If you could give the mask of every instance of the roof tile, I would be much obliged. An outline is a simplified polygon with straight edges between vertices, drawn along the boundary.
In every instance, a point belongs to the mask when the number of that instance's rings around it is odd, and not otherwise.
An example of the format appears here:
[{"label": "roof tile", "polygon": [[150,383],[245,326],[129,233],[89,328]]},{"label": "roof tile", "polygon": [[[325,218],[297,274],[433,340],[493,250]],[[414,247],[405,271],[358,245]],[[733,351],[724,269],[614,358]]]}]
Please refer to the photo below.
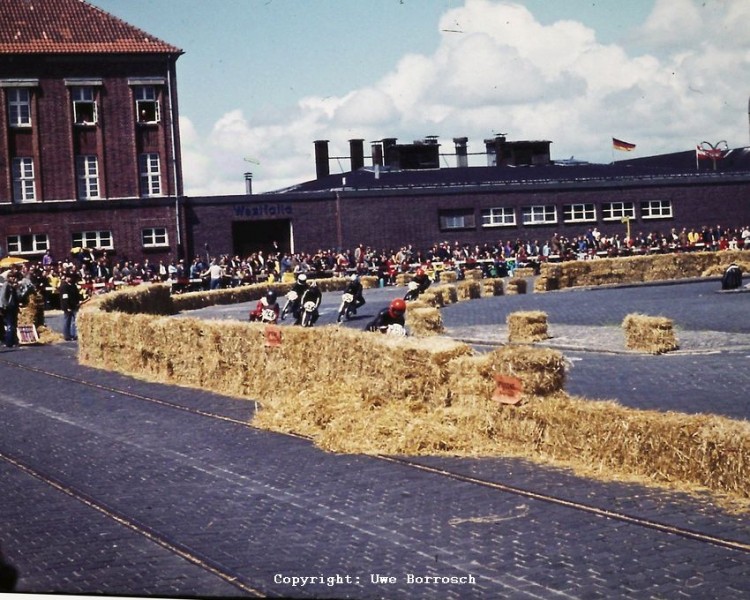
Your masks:
[{"label": "roof tile", "polygon": [[183,51],[131,25],[84,0],[0,0],[0,54],[63,54],[94,53],[182,53]]}]

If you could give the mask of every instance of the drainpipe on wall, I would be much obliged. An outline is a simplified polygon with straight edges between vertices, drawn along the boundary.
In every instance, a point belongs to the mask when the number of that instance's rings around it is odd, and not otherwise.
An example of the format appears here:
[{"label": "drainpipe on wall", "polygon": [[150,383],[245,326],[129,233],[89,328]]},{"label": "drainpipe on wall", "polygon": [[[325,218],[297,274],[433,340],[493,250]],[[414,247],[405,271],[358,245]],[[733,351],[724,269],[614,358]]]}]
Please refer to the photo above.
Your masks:
[{"label": "drainpipe on wall", "polygon": [[168,96],[171,132],[171,142],[172,164],[174,185],[175,211],[177,240],[176,240],[178,251],[182,244],[180,219],[179,194],[181,190],[181,183],[178,179],[178,174],[176,150],[176,132],[172,92],[172,65],[175,63],[170,55],[167,73]]}]

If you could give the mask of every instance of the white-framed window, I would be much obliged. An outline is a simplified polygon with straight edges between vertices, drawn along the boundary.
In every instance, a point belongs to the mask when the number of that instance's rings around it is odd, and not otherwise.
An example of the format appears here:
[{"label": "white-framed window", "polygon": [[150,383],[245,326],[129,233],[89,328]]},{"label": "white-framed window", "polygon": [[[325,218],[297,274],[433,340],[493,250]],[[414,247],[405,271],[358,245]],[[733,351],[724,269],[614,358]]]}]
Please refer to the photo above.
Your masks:
[{"label": "white-framed window", "polygon": [[98,161],[96,155],[82,155],[76,157],[76,171],[78,186],[78,198],[83,200],[100,198],[100,192],[98,168]]},{"label": "white-framed window", "polygon": [[31,94],[28,88],[23,87],[15,88],[7,88],[8,114],[10,127],[31,127]]},{"label": "white-framed window", "polygon": [[635,219],[635,207],[633,202],[604,202],[601,207],[603,221],[622,221],[623,218]]},{"label": "white-framed window", "polygon": [[596,211],[594,203],[581,203],[579,204],[571,204],[563,206],[563,222],[596,222]]},{"label": "white-framed window", "polygon": [[644,201],[640,203],[641,215],[643,219],[671,218],[673,216],[672,211],[672,205],[670,200],[652,200],[650,201]]},{"label": "white-framed window", "polygon": [[19,157],[13,159],[13,179],[14,201],[19,202],[32,202],[36,201],[36,190],[33,159],[28,157]]},{"label": "white-framed window", "polygon": [[111,231],[85,231],[83,232],[74,233],[72,237],[72,247],[108,249],[110,250],[114,249],[112,233]]},{"label": "white-framed window", "polygon": [[94,88],[91,86],[77,86],[71,88],[71,93],[73,105],[73,109],[74,123],[81,125],[95,125],[98,120],[98,115],[97,106]]},{"label": "white-framed window", "polygon": [[161,195],[161,183],[160,162],[158,153],[146,153],[140,155],[140,171],[141,197],[149,197]]},{"label": "white-framed window", "polygon": [[484,209],[481,211],[482,227],[491,227],[514,226],[516,225],[516,216],[514,208],[510,207],[498,207],[494,208]]},{"label": "white-framed window", "polygon": [[557,210],[555,205],[535,205],[522,207],[522,223],[525,225],[550,224],[557,223]]},{"label": "white-framed window", "polygon": [[471,229],[475,228],[475,214],[473,209],[454,209],[450,210],[442,210],[438,212],[440,230]]},{"label": "white-framed window", "polygon": [[151,228],[146,228],[142,230],[142,244],[144,248],[157,247],[164,247],[169,245],[168,239],[168,235],[166,227],[153,227]]},{"label": "white-framed window", "polygon": [[21,235],[11,235],[7,237],[7,248],[9,254],[37,254],[42,253],[49,249],[49,239],[47,234],[25,234]]},{"label": "white-framed window", "polygon": [[134,91],[137,120],[140,123],[158,123],[160,120],[160,113],[157,92],[157,87],[150,85],[135,86]]}]

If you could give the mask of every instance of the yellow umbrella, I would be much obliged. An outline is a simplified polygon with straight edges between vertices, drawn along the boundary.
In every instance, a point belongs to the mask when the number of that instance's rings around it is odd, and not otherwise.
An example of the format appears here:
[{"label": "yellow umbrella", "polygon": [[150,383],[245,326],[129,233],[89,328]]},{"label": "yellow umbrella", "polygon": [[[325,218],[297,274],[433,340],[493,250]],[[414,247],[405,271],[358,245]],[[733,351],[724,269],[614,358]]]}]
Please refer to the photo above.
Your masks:
[{"label": "yellow umbrella", "polygon": [[9,256],[0,259],[0,267],[8,267],[13,265],[20,264],[28,262],[28,260],[19,257]]}]

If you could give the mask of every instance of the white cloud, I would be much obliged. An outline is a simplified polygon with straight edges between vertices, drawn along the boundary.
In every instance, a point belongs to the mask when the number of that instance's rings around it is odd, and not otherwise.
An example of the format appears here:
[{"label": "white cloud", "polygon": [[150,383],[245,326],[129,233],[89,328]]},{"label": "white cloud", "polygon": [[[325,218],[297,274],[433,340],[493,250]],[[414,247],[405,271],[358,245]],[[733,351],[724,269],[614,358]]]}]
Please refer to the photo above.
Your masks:
[{"label": "white cloud", "polygon": [[[255,191],[268,191],[314,178],[313,140],[328,139],[332,156],[348,155],[348,138],[372,140],[395,136],[404,141],[439,134],[445,153],[451,149],[450,137],[468,135],[470,151],[482,152],[483,139],[498,131],[507,132],[510,139],[552,139],[553,157],[611,161],[611,136],[638,144],[637,156],[690,149],[699,141],[726,139],[732,147],[748,144],[747,91],[739,82],[750,81],[750,3],[745,0],[657,0],[648,18],[625,46],[599,43],[593,30],[571,19],[544,26],[522,5],[490,0],[467,0],[464,6],[447,11],[440,23],[440,44],[432,55],[406,54],[384,78],[339,97],[305,97],[287,112],[248,118],[238,109],[219,118],[207,139],[201,140],[184,117],[181,121],[187,194],[244,193],[243,170],[256,171]],[[247,156],[260,160],[260,166],[242,162]],[[331,172],[340,170],[332,161]]]}]

